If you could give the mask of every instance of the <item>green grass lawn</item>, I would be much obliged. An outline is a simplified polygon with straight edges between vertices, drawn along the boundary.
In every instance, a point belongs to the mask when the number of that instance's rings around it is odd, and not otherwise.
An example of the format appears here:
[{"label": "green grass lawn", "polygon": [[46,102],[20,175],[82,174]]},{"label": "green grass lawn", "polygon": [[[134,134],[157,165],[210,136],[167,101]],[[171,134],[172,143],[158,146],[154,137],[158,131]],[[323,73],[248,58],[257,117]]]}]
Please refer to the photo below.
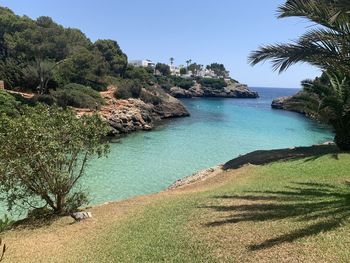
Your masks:
[{"label": "green grass lawn", "polygon": [[[322,157],[275,163],[263,166],[250,166],[237,170],[227,171],[218,176],[225,179],[219,182],[200,183],[198,187],[159,194],[150,199],[150,203],[135,208],[126,216],[106,225],[91,238],[84,240],[69,250],[74,252],[67,255],[63,253],[52,262],[350,262],[350,172],[350,154],[340,154],[336,156],[327,155]],[[96,218],[96,220],[103,224],[102,219]]]},{"label": "green grass lawn", "polygon": [[[337,156],[326,156],[318,158],[276,163],[260,167],[247,167],[243,173],[238,176],[234,176],[223,186],[204,191],[186,193],[179,195],[169,195],[156,201],[140,212],[108,228],[89,251],[93,252],[87,257],[96,256],[106,262],[332,262],[350,262],[350,224],[349,220],[350,210],[350,188],[347,180],[350,179],[350,155],[342,154]],[[228,171],[227,176],[235,171]]]}]

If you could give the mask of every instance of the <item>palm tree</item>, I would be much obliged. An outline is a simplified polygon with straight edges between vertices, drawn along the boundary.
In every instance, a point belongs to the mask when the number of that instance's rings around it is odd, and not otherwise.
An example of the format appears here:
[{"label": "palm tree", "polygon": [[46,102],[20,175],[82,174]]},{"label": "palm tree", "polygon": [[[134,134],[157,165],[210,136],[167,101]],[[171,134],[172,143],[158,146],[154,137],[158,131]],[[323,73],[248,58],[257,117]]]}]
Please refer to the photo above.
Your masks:
[{"label": "palm tree", "polygon": [[172,56],[170,59],[170,63],[172,66],[174,62],[174,58]]},{"label": "palm tree", "polygon": [[249,58],[250,63],[254,65],[264,61],[271,60],[273,68],[281,73],[294,64],[301,62],[305,62],[318,67],[324,72],[324,76],[329,82],[321,86],[319,82],[303,81],[304,93],[304,97],[300,100],[307,104],[320,105],[317,109],[313,108],[314,112],[327,119],[334,128],[336,133],[335,141],[340,148],[346,150],[350,150],[349,100],[350,62],[350,5],[348,0],[289,0],[278,9],[279,14],[279,18],[290,17],[303,17],[319,26],[309,30],[297,40],[293,43],[269,45],[262,47],[256,51],[252,52]]},{"label": "palm tree", "polygon": [[306,80],[302,81],[303,91],[295,96],[289,107],[307,112],[308,114],[328,122],[332,125],[335,131],[335,142],[342,150],[350,150],[350,81],[349,76],[345,76],[341,73],[334,74],[324,73],[321,77],[314,80]]},{"label": "palm tree", "polygon": [[192,62],[192,60],[190,59],[186,61],[187,69],[187,71],[189,66]]},{"label": "palm tree", "polygon": [[306,62],[316,66],[324,70],[332,70],[334,71],[341,70],[350,75],[350,15],[347,10],[346,6],[342,7],[330,4],[331,0],[290,0],[284,5],[279,8],[279,18],[290,17],[302,17],[321,26],[312,29],[307,32],[296,41],[289,44],[285,44],[267,45],[252,53],[249,58],[251,64],[254,65],[262,61],[271,60],[274,69],[280,72],[284,71],[290,66],[298,62]]}]

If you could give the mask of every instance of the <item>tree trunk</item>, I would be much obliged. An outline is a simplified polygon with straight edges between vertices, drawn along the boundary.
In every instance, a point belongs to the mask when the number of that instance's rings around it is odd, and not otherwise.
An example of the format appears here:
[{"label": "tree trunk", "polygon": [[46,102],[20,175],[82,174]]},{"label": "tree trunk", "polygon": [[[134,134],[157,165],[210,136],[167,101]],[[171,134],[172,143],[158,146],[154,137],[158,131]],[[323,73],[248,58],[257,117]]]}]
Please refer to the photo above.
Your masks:
[{"label": "tree trunk", "polygon": [[62,214],[66,211],[64,211],[65,201],[65,196],[63,195],[58,194],[57,197],[57,204],[55,212],[57,214]]}]

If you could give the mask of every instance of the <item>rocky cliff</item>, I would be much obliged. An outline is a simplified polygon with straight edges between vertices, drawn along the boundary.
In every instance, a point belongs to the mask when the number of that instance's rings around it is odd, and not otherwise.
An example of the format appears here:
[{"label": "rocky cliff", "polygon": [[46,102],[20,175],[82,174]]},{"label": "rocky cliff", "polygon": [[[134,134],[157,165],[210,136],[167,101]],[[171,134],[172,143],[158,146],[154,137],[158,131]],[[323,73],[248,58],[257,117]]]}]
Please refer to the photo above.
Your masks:
[{"label": "rocky cliff", "polygon": [[157,121],[167,118],[182,117],[189,116],[189,113],[181,102],[167,94],[163,94],[160,97],[160,102],[155,105],[148,103],[146,103],[139,99],[116,100],[113,95],[116,87],[109,87],[108,91],[104,92],[101,92],[102,97],[105,99],[106,103],[99,112],[102,117],[111,125],[111,135],[115,135],[124,134],[139,130],[151,130]]},{"label": "rocky cliff", "polygon": [[229,83],[229,85],[225,87],[215,89],[210,87],[206,87],[196,83],[194,86],[187,90],[179,87],[172,87],[169,92],[173,97],[178,98],[206,97],[211,97],[234,98],[257,98],[259,97],[258,93],[253,91],[249,89],[247,85],[242,84],[238,83]]}]

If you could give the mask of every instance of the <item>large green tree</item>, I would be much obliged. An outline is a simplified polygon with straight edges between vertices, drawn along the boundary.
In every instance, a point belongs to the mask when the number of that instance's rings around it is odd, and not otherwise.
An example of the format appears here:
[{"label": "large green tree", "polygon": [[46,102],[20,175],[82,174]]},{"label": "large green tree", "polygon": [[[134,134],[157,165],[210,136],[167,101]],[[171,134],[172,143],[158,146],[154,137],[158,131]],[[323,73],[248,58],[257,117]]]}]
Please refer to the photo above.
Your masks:
[{"label": "large green tree", "polygon": [[105,60],[108,64],[108,66],[109,74],[119,76],[123,76],[126,70],[127,64],[127,57],[122,51],[119,46],[117,42],[113,40],[97,40],[94,44],[95,46],[100,52]]},{"label": "large green tree", "polygon": [[300,62],[305,62],[318,67],[322,70],[327,81],[325,87],[317,82],[304,82],[304,95],[302,100],[306,104],[315,105],[316,99],[318,107],[307,107],[322,118],[327,119],[334,128],[336,133],[335,141],[340,148],[346,150],[350,150],[350,135],[349,102],[350,58],[350,14],[349,1],[337,0],[289,0],[283,5],[279,7],[279,18],[290,17],[300,17],[305,18],[317,26],[310,29],[296,41],[292,43],[269,45],[262,47],[250,55],[249,59],[252,65],[268,60],[272,60],[272,65],[275,70],[282,72],[294,64]]},{"label": "large green tree", "polygon": [[0,119],[0,195],[7,203],[9,211],[18,205],[25,207],[32,207],[45,205],[58,215],[72,212],[87,201],[86,193],[78,187],[79,180],[85,175],[85,169],[89,160],[95,156],[100,157],[106,154],[108,150],[108,145],[104,138],[108,131],[108,125],[97,116],[84,116],[77,118],[73,112],[56,107],[47,107],[42,105],[33,108],[27,107],[23,108],[20,115],[14,118],[3,114]]}]

